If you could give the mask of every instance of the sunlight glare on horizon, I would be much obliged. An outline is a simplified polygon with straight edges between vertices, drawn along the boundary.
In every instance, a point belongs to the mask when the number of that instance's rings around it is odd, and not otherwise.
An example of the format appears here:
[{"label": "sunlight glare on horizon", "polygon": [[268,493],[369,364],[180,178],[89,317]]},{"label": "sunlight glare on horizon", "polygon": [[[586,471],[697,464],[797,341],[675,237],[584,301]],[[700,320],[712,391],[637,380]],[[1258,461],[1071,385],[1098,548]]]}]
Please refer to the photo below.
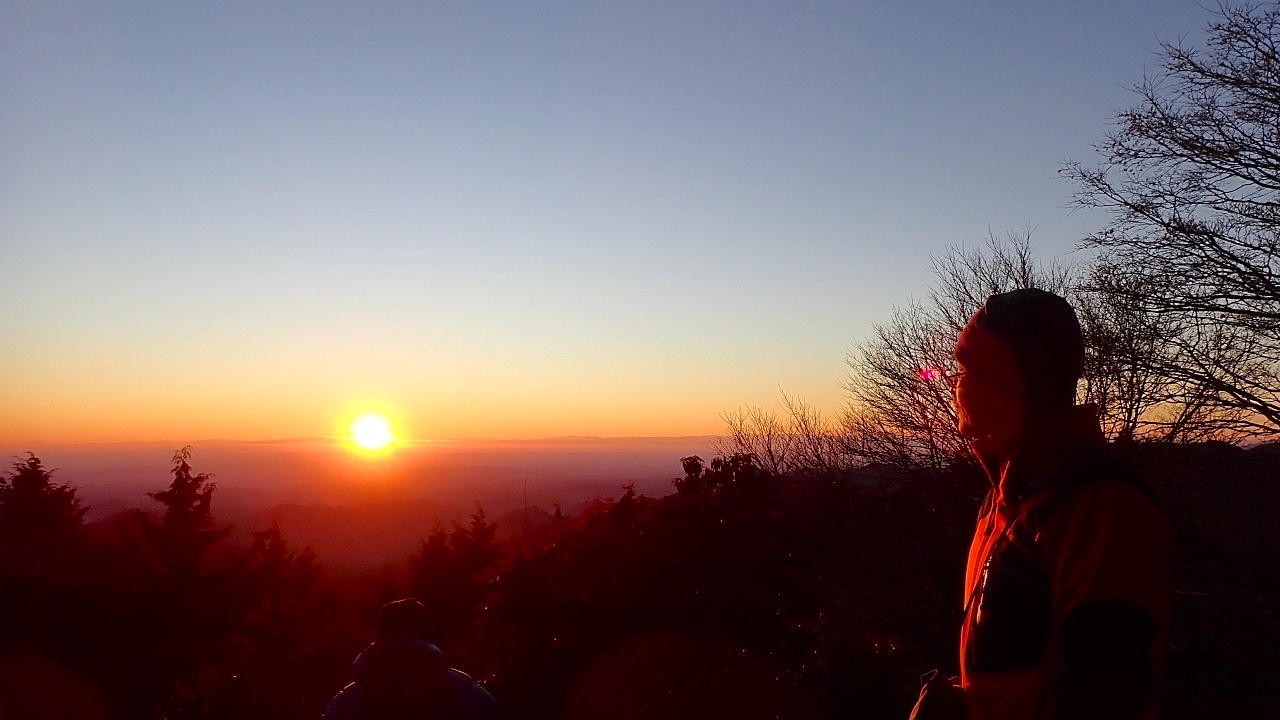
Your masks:
[{"label": "sunlight glare on horizon", "polygon": [[394,437],[389,424],[386,419],[379,415],[370,413],[361,416],[352,424],[352,438],[359,447],[366,450],[381,450],[394,441]]}]

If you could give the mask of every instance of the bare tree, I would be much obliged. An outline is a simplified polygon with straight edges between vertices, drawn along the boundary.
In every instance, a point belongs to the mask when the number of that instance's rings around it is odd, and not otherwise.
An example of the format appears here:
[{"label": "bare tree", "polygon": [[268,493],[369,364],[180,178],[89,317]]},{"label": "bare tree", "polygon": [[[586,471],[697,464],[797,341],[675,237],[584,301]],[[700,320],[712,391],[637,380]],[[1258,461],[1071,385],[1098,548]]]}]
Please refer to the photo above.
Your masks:
[{"label": "bare tree", "polygon": [[781,413],[748,407],[724,416],[728,432],[716,449],[725,455],[750,454],[773,473],[825,473],[872,466],[896,467],[909,473],[944,472],[971,459],[967,440],[958,433],[953,398],[945,376],[955,370],[953,350],[965,323],[991,295],[1031,286],[1066,296],[1078,312],[1086,347],[1086,367],[1077,399],[1097,406],[1104,433],[1122,441],[1186,442],[1208,439],[1237,439],[1248,422],[1245,410],[1220,403],[1213,389],[1182,372],[1188,361],[1180,338],[1189,335],[1212,351],[1201,360],[1205,366],[1238,373],[1250,363],[1251,346],[1230,328],[1203,326],[1190,333],[1180,318],[1155,312],[1139,299],[1166,292],[1149,278],[1120,271],[1106,261],[1081,270],[1055,262],[1045,265],[1035,258],[1028,229],[999,238],[991,234],[980,248],[952,248],[931,263],[935,280],[927,296],[895,308],[887,322],[873,326],[873,337],[855,345],[847,356],[846,405],[839,417],[829,420],[811,406],[784,393]]},{"label": "bare tree", "polygon": [[[1147,278],[1118,272],[1114,265],[1104,262],[1092,266],[1078,291],[1076,305],[1086,340],[1086,363],[1083,388],[1084,399],[1097,405],[1105,434],[1116,439],[1170,442],[1189,442],[1210,439],[1239,440],[1245,411],[1213,402],[1213,391],[1180,371],[1186,364],[1177,339],[1186,333],[1179,317],[1153,311],[1138,298],[1165,293]],[[1238,367],[1243,356],[1218,352],[1214,361],[1222,367]],[[1231,348],[1222,328],[1205,329],[1217,334],[1208,341],[1213,347]]]},{"label": "bare tree", "polygon": [[1076,201],[1083,206],[1104,208],[1112,212],[1109,224],[1084,242],[1100,251],[1101,278],[1095,277],[1090,290],[1156,324],[1164,340],[1155,372],[1166,375],[1181,395],[1183,410],[1209,418],[1220,433],[1280,433],[1280,43],[1280,5],[1219,6],[1204,49],[1164,42],[1159,52],[1161,69],[1137,85],[1138,105],[1117,115],[1117,126],[1097,148],[1106,160],[1097,169],[1070,162],[1063,172],[1078,183]]},{"label": "bare tree", "polygon": [[715,441],[714,446],[717,453],[722,456],[755,455],[762,467],[774,474],[785,474],[795,469],[794,458],[794,430],[773,411],[751,406],[725,413],[722,417],[726,427],[726,434]]},{"label": "bare tree", "polygon": [[802,401],[784,394],[781,414],[750,407],[725,416],[728,433],[717,449],[725,454],[750,453],[759,458],[763,466],[775,472],[823,472],[873,466],[895,467],[908,472],[943,472],[970,458],[968,443],[957,431],[955,410],[946,375],[955,370],[953,352],[959,334],[971,315],[993,294],[1024,287],[1038,287],[1066,295],[1072,293],[1072,271],[1056,263],[1045,266],[1034,259],[1029,229],[998,238],[992,233],[980,248],[952,248],[931,263],[935,281],[927,297],[894,308],[888,321],[874,326],[872,338],[854,345],[846,359],[848,370],[844,383],[847,402],[839,417],[829,420]]},{"label": "bare tree", "polygon": [[823,416],[821,412],[801,399],[784,392],[782,398],[782,417],[775,411],[747,406],[723,415],[728,433],[715,442],[715,448],[721,456],[754,456],[761,467],[773,474],[826,473],[844,471],[861,464],[861,457],[850,452],[850,447],[839,426]]},{"label": "bare tree", "polygon": [[849,368],[844,384],[848,401],[842,419],[850,452],[865,458],[868,464],[884,464],[912,469],[923,468],[940,471],[968,452],[965,441],[956,431],[956,420],[950,392],[943,375],[954,369],[951,358],[955,333],[929,312],[929,307],[916,301],[895,309],[888,323],[874,326],[874,337],[855,346],[845,360]]},{"label": "bare tree", "polygon": [[953,352],[962,328],[990,295],[1019,288],[1036,287],[1068,296],[1072,290],[1072,270],[1055,262],[1046,267],[1035,259],[1030,244],[1031,229],[1010,233],[1002,240],[990,233],[983,248],[953,248],[932,263],[935,282],[927,298],[895,308],[889,322],[875,326],[872,339],[855,345],[846,359],[849,371],[844,382],[848,402],[842,421],[850,451],[871,463],[894,465],[909,470],[942,471],[969,457],[968,443],[956,430],[956,417],[951,393],[944,376],[955,370]]}]

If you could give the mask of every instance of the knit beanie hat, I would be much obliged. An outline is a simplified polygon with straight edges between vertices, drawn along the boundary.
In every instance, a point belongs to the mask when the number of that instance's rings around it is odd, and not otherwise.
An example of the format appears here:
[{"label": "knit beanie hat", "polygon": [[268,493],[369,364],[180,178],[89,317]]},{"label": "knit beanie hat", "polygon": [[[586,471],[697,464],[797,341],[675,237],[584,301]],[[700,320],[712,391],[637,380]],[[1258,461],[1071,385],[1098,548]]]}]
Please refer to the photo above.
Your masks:
[{"label": "knit beanie hat", "polygon": [[1076,313],[1065,299],[1053,293],[1033,288],[1025,288],[990,296],[963,329],[955,351],[956,359],[971,368],[999,366],[996,356],[1010,354],[1021,377],[1025,406],[1032,414],[1069,408],[1074,402],[1076,384],[1083,373],[1085,354],[1083,335]]}]

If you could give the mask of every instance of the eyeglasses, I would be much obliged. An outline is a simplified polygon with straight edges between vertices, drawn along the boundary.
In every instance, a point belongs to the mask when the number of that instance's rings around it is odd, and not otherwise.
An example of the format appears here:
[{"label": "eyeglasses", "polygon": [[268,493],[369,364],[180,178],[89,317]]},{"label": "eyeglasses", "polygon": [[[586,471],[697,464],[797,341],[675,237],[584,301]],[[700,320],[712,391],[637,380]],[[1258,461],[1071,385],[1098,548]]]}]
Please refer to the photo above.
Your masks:
[{"label": "eyeglasses", "polygon": [[958,385],[960,378],[965,375],[969,371],[960,371],[947,373],[938,368],[924,368],[919,371],[920,378],[927,382],[932,382],[938,380],[944,380],[953,392]]}]

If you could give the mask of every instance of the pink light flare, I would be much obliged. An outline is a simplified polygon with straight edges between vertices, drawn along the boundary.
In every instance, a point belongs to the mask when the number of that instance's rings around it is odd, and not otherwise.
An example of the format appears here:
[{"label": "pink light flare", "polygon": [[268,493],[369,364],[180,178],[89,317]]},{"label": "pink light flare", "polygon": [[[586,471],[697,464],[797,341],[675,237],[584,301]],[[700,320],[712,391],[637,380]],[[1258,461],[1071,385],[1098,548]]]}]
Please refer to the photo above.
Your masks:
[{"label": "pink light flare", "polygon": [[941,369],[934,367],[919,368],[918,373],[923,381],[930,382],[943,378],[944,374]]}]

